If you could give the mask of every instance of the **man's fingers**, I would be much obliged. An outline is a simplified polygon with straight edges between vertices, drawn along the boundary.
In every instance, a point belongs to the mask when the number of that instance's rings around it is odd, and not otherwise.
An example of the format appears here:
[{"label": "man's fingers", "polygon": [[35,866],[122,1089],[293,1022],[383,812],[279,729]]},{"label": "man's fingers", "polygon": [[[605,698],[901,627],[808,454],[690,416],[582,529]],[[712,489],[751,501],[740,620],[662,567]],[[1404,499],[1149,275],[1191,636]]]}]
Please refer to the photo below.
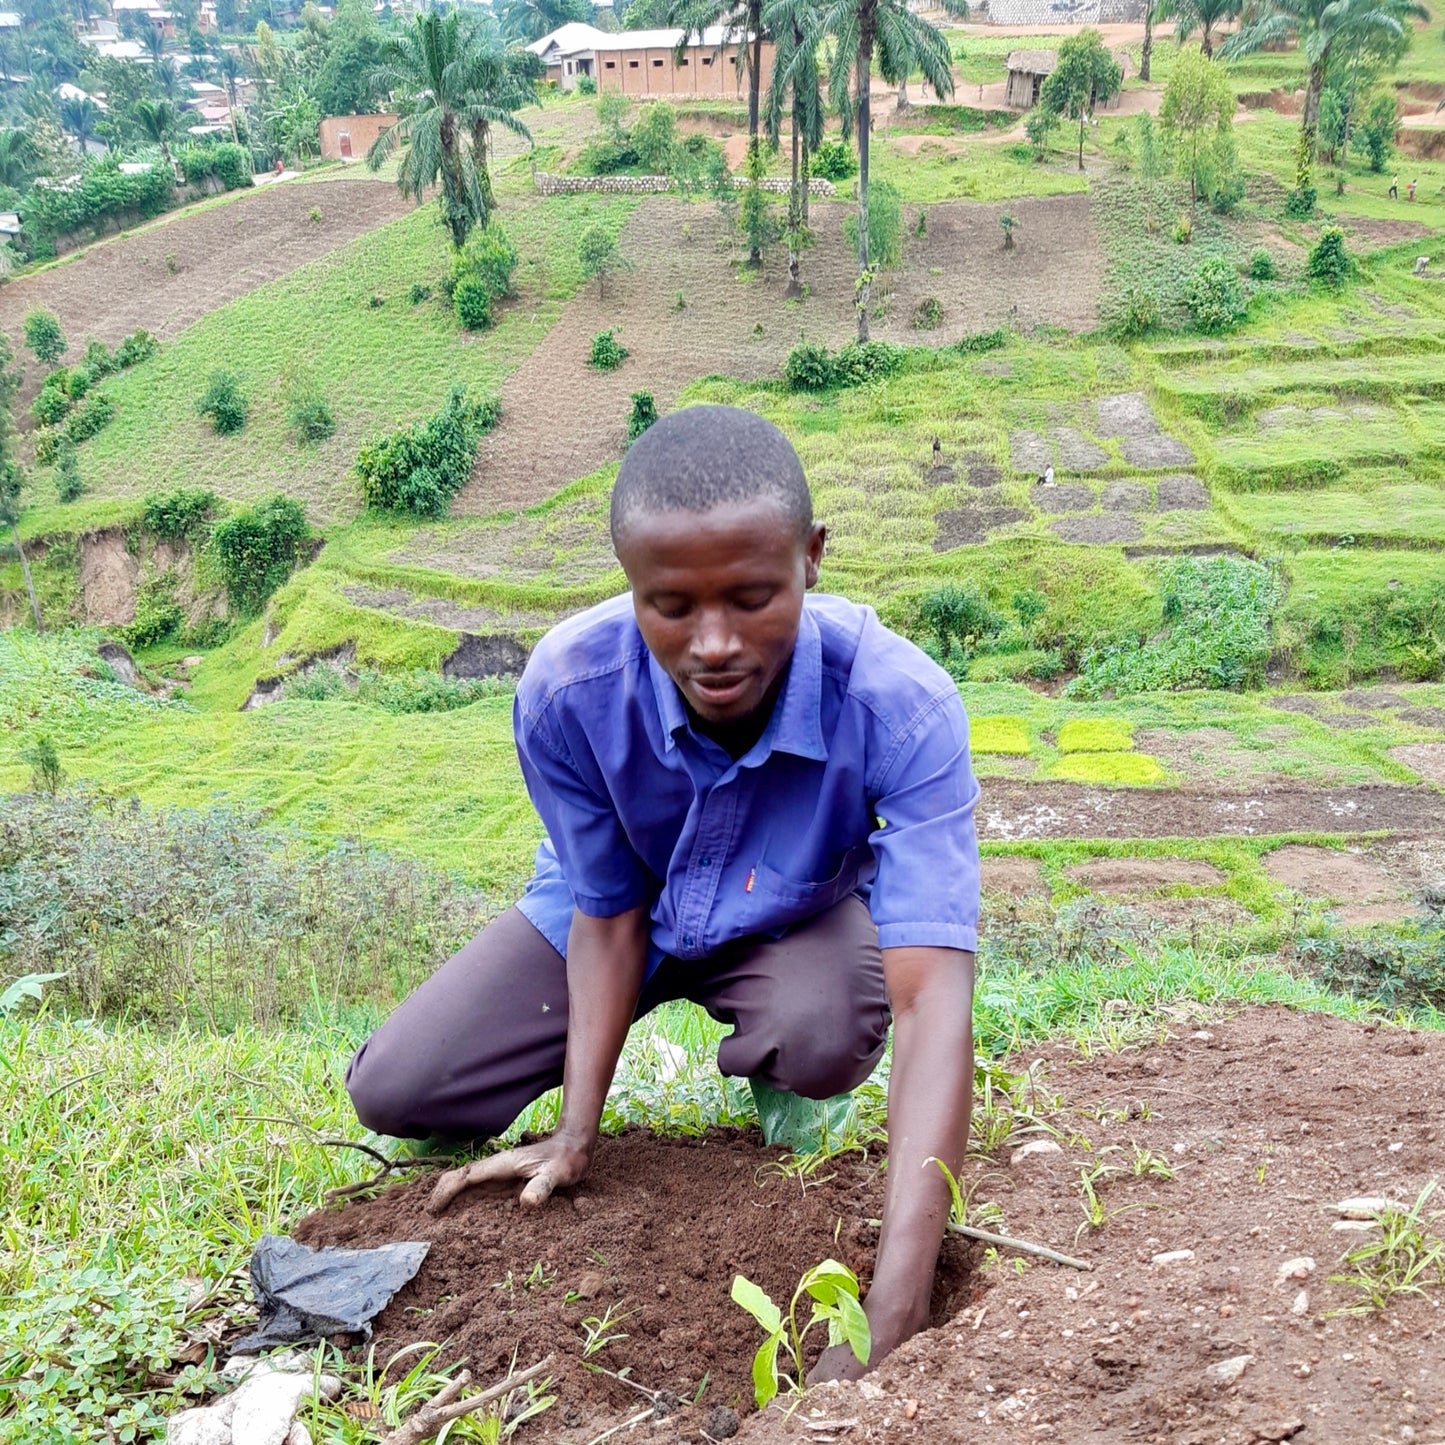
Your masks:
[{"label": "man's fingers", "polygon": [[428,1213],[435,1216],[444,1213],[458,1195],[478,1181],[473,1176],[473,1171],[479,1166],[474,1163],[463,1167],[447,1171],[439,1178],[428,1201],[427,1208]]},{"label": "man's fingers", "polygon": [[554,1181],[550,1170],[544,1167],[526,1186],[520,1195],[519,1204],[522,1209],[531,1209],[539,1207],[547,1201],[554,1189]]}]

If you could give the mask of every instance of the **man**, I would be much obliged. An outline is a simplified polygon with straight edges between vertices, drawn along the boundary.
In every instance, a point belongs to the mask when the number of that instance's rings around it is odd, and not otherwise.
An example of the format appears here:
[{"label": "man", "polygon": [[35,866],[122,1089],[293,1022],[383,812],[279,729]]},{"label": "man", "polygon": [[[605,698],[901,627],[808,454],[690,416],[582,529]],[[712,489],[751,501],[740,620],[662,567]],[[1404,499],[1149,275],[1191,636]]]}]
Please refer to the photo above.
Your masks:
[{"label": "man", "polygon": [[[514,725],[521,768],[547,833],[528,892],[426,982],[359,1051],[346,1080],[362,1123],[400,1136],[501,1134],[531,1099],[562,1083],[561,1122],[550,1138],[453,1170],[436,1186],[435,1211],[481,1181],[525,1180],[519,1202],[529,1208],[582,1180],[596,1151],[603,1104],[631,1022],[666,999],[690,998],[735,1029],[718,1047],[722,1071],[818,1100],[856,1087],[878,1064],[893,1019],[887,1190],[877,1262],[866,1301],[875,1363],[923,1326],[950,1198],[935,1157],[957,1173],[967,1144],[973,1072],[970,1020],[979,879],[966,720],[956,687],[944,672],[860,605],[806,594],[816,583],[825,542],[797,455],[779,430],[748,411],[698,406],[660,420],[629,450],[611,497],[612,539],[632,591],[560,624],[539,643],[517,690]],[[846,1344],[824,1354],[815,1378],[862,1373]]]}]

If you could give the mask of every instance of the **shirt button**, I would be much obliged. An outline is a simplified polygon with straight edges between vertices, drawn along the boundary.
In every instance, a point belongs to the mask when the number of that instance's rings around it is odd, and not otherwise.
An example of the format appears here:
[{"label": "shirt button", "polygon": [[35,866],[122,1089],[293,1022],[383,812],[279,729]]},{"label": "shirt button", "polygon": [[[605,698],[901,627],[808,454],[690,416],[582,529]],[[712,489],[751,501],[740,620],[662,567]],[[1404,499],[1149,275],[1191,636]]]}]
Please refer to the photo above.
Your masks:
[{"label": "shirt button", "polygon": [[684,936],[684,944],[689,947],[694,946],[694,938],[691,936]]},{"label": "shirt button", "polygon": [[701,866],[706,867],[711,866],[712,860],[708,857],[703,857],[701,860]]}]

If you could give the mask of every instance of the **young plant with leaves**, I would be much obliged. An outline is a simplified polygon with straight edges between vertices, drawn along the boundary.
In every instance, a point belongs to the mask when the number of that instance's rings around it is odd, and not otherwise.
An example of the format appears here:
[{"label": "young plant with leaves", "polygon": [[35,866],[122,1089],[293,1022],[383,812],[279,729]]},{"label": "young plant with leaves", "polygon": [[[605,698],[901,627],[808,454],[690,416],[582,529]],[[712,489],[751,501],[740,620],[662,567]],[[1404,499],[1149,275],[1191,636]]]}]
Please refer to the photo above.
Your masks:
[{"label": "young plant with leaves", "polygon": [[1189,177],[1192,221],[1200,189],[1207,189],[1215,138],[1232,126],[1235,98],[1226,71],[1198,51],[1184,51],[1176,61],[1167,84],[1160,112],[1160,124],[1177,157],[1180,169]]},{"label": "young plant with leaves", "polygon": [[1122,69],[1104,45],[1100,31],[1090,28],[1063,41],[1059,48],[1057,65],[1040,90],[1040,107],[1048,113],[1078,121],[1078,169],[1084,170],[1083,151],[1085,126],[1094,107],[1111,99],[1122,87]]}]

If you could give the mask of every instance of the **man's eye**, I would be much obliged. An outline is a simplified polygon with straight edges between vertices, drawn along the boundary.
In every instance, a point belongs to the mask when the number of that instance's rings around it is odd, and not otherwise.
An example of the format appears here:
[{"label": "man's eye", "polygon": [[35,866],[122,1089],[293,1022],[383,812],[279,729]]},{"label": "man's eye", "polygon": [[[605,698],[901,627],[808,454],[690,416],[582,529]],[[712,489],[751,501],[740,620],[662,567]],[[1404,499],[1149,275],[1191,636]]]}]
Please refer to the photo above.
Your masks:
[{"label": "man's eye", "polygon": [[666,604],[655,604],[654,609],[662,618],[669,620],[678,620],[686,616],[689,610],[688,604],[683,603],[670,603]]},{"label": "man's eye", "polygon": [[745,594],[736,600],[736,605],[745,611],[755,611],[764,609],[773,599],[773,594],[769,592],[764,594]]}]

